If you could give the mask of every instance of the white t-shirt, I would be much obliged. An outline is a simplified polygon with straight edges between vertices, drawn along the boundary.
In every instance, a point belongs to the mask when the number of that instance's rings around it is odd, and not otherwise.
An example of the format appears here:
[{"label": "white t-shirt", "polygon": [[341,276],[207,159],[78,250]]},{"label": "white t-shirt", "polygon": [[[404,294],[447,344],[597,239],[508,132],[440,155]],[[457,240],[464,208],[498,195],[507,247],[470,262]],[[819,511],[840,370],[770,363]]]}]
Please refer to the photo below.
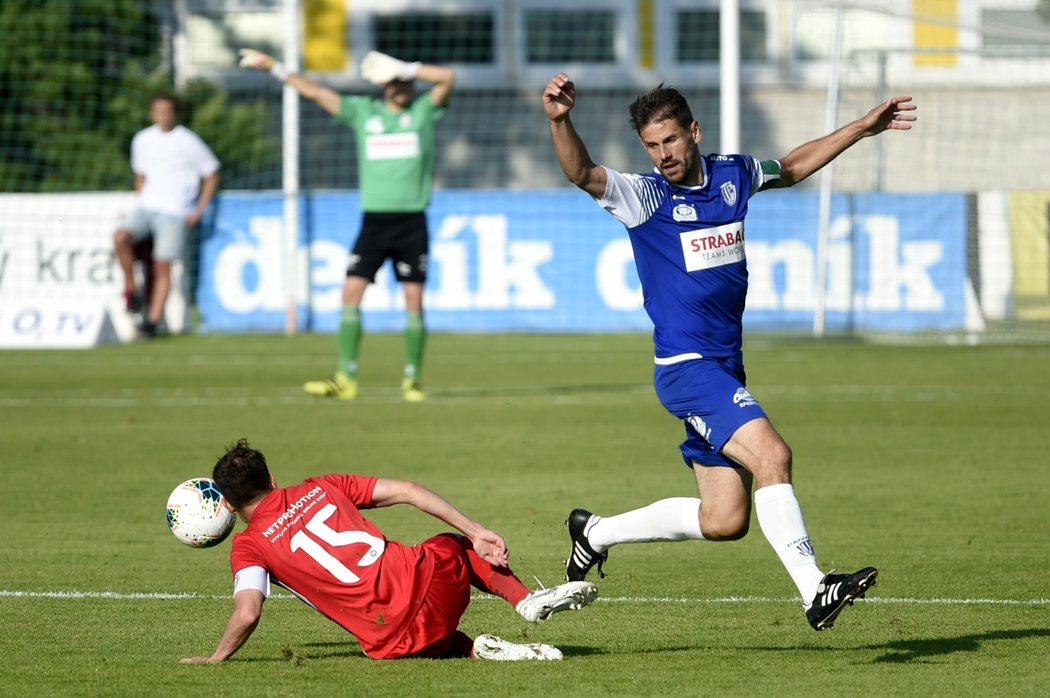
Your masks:
[{"label": "white t-shirt", "polygon": [[137,133],[131,143],[131,162],[133,171],[144,178],[137,205],[143,209],[181,216],[186,215],[194,208],[199,192],[201,179],[209,176],[219,170],[220,164],[210,148],[192,131],[181,125],[176,125],[171,131],[165,132],[153,125]]}]

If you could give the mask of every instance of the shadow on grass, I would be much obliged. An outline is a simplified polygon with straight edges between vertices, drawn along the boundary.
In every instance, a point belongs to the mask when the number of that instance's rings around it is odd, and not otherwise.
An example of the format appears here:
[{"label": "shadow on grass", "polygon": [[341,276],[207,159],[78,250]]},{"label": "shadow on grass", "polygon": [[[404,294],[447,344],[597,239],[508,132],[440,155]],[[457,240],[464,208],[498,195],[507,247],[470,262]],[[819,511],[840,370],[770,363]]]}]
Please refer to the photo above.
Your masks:
[{"label": "shadow on grass", "polygon": [[555,643],[557,647],[561,650],[567,659],[571,657],[611,654],[608,650],[600,647],[573,645],[567,645],[559,643]]},{"label": "shadow on grass", "polygon": [[1032,628],[1034,629],[1000,630],[956,637],[903,640],[863,647],[864,649],[887,650],[887,652],[877,657],[874,663],[905,663],[932,657],[946,655],[959,652],[974,652],[981,649],[982,643],[998,640],[1011,640],[1044,637],[1050,637],[1050,629],[1044,628]]},{"label": "shadow on grass", "polygon": [[[294,661],[299,656],[304,660],[313,660],[339,658],[355,658],[368,659],[357,644],[352,642],[315,642],[302,644],[304,651],[300,653],[290,653],[288,648],[283,652],[284,658]],[[597,647],[559,644],[558,647],[566,657],[607,654],[606,650]],[[253,658],[247,661],[263,661],[265,658]]]},{"label": "shadow on grass", "polygon": [[[855,652],[859,650],[884,651],[873,659],[874,663],[904,664],[962,652],[977,652],[982,648],[983,643],[1000,640],[1018,640],[1050,637],[1050,628],[1027,628],[1029,629],[997,630],[955,637],[930,638],[899,640],[877,644],[846,646],[834,648],[825,646],[739,646],[734,649],[741,651],[789,652],[808,651],[817,653],[838,652]],[[658,652],[671,652],[699,649],[695,647],[670,647],[652,650]]]},{"label": "shadow on grass", "polygon": [[[264,663],[268,664],[286,662],[298,666],[310,661],[330,659],[358,659],[362,661],[374,661],[365,656],[356,643],[334,643],[308,643],[302,646],[303,650],[288,646],[284,647],[278,655],[252,656],[238,655],[229,659],[230,663]],[[317,651],[313,648],[326,648],[330,651]]]},{"label": "shadow on grass", "polygon": [[[1015,640],[1050,637],[1050,628],[1030,628],[1032,629],[998,630],[956,637],[931,638],[904,640],[847,648],[851,652],[860,649],[886,651],[873,659],[874,663],[909,663],[960,652],[976,652],[982,648],[983,643],[1000,640]],[[344,658],[353,658],[365,661],[372,661],[365,657],[356,643],[346,642],[314,642],[301,645],[305,649],[301,652],[285,647],[283,659],[298,665],[302,661]],[[599,647],[575,645],[559,645],[566,658],[610,654],[608,650]],[[828,652],[828,647],[747,647],[742,650],[793,651],[808,649],[821,652]],[[644,653],[694,652],[699,648],[694,646],[653,648]],[[273,657],[244,657],[237,660],[248,662],[273,662]]]}]

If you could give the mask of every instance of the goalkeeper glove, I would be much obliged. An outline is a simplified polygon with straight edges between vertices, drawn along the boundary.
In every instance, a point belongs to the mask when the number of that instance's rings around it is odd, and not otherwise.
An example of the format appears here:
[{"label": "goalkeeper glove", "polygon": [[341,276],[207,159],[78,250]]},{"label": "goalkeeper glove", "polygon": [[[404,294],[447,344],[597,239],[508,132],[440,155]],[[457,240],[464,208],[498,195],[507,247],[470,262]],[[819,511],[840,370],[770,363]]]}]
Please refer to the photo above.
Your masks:
[{"label": "goalkeeper glove", "polygon": [[249,68],[266,71],[283,83],[288,77],[288,72],[282,62],[276,60],[271,56],[263,52],[253,49],[242,49],[238,52],[241,57],[239,63],[239,67]]},{"label": "goalkeeper glove", "polygon": [[361,65],[361,71],[362,77],[376,85],[384,85],[393,80],[409,81],[414,80],[421,65],[421,62],[405,62],[383,53],[375,51],[369,51],[365,56]]}]

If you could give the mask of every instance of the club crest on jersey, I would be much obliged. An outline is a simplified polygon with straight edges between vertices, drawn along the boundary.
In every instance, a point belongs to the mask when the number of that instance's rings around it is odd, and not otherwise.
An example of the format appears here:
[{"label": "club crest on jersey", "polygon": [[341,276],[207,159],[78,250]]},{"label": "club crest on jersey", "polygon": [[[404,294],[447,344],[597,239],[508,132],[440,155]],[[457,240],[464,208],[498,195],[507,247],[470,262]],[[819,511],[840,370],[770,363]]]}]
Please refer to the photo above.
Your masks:
[{"label": "club crest on jersey", "polygon": [[675,221],[684,222],[698,221],[697,213],[694,207],[686,203],[682,203],[675,206],[673,210],[673,217]]},{"label": "club crest on jersey", "polygon": [[720,187],[723,200],[724,200],[727,205],[732,206],[736,204],[737,198],[737,193],[736,188],[733,182],[725,182]]},{"label": "club crest on jersey", "polygon": [[385,129],[383,121],[381,117],[377,115],[374,115],[366,120],[364,127],[365,133],[375,134],[379,134],[383,133]]}]

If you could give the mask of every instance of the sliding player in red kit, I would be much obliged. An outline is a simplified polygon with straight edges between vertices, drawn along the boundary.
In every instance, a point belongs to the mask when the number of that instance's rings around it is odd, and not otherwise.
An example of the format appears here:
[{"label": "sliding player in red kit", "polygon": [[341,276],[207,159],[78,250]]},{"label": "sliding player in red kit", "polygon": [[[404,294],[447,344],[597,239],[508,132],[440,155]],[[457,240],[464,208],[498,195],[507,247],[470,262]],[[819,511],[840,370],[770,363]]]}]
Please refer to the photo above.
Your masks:
[{"label": "sliding player in red kit", "polygon": [[[258,624],[272,582],[279,584],[354,635],[366,655],[375,659],[465,657],[502,660],[561,659],[561,651],[546,644],[514,644],[489,634],[473,640],[456,628],[470,600],[470,587],[505,598],[526,621],[538,622],[555,613],[588,605],[598,596],[593,583],[573,582],[532,592],[508,568],[508,551],[502,538],[465,515],[435,492],[413,482],[355,475],[328,475],[309,479],[292,487],[278,488],[262,454],[242,439],[219,459],[212,474],[229,507],[249,524],[233,538],[231,565],[234,576],[234,607],[222,638],[212,656],[184,658],[183,663],[218,662],[229,658],[247,641]],[[463,533],[443,533],[412,547],[385,538],[376,526],[361,515],[360,510],[409,503]]]}]

